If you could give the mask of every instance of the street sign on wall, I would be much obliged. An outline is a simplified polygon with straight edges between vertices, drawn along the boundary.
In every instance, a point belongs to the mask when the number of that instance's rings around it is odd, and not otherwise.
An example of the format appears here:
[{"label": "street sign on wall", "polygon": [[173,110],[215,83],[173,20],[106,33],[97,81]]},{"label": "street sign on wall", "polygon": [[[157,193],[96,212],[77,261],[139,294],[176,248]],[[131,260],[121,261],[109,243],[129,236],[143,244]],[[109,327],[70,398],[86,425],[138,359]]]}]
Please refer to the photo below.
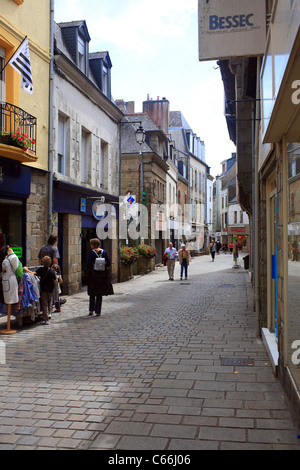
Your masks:
[{"label": "street sign on wall", "polygon": [[264,0],[198,0],[199,16],[199,59],[200,61],[252,56],[264,54],[266,43],[266,5]]}]

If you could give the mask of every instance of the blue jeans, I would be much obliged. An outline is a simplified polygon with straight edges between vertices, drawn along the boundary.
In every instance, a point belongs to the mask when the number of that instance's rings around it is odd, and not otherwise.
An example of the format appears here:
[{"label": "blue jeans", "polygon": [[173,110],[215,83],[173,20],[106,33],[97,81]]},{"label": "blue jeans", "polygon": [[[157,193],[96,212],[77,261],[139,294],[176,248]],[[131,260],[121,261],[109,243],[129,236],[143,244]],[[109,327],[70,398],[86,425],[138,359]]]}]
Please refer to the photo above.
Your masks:
[{"label": "blue jeans", "polygon": [[181,273],[180,277],[182,278],[183,276],[183,269],[185,269],[185,278],[189,277],[187,275],[188,268],[187,261],[185,260],[183,260],[181,266]]}]

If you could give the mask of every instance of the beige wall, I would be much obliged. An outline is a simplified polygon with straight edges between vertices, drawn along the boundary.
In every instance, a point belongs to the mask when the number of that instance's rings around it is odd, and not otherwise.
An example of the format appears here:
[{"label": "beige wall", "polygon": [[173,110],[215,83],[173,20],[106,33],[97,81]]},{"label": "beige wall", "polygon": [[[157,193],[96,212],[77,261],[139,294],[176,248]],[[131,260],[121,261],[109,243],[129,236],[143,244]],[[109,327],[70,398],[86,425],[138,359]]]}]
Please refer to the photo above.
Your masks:
[{"label": "beige wall", "polygon": [[0,45],[6,49],[8,60],[26,36],[28,36],[34,91],[33,95],[28,94],[21,89],[21,76],[8,65],[7,88],[7,94],[6,101],[20,107],[30,114],[37,118],[37,153],[38,159],[36,163],[29,165],[48,170],[48,144],[49,122],[49,79],[50,49],[50,0],[44,0],[40,2],[37,0],[26,0],[17,2],[14,0],[1,0],[0,19]]}]

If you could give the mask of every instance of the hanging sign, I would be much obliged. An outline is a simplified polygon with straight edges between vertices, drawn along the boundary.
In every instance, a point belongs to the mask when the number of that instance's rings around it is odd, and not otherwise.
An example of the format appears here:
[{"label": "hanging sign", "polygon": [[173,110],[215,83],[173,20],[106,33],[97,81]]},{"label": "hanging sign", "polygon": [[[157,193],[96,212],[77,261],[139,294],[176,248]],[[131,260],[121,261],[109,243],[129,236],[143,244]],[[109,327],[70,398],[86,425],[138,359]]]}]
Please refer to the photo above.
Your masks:
[{"label": "hanging sign", "polygon": [[199,61],[225,59],[237,57],[255,56],[264,54],[266,43],[266,2],[262,0],[198,0],[199,16]]}]

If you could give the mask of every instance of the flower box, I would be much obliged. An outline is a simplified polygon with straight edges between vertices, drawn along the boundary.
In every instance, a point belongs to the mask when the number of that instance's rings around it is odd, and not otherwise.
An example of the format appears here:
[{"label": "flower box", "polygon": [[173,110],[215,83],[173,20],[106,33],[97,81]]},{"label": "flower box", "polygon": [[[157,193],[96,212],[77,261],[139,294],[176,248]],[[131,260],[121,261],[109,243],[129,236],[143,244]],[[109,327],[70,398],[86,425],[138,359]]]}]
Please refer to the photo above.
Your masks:
[{"label": "flower box", "polygon": [[140,256],[137,261],[137,270],[138,274],[146,274],[150,272],[151,272],[151,258],[147,258],[142,256]]},{"label": "flower box", "polygon": [[121,271],[120,282],[125,282],[131,279],[132,279],[133,275],[132,274],[132,265],[130,264],[121,264]]}]

